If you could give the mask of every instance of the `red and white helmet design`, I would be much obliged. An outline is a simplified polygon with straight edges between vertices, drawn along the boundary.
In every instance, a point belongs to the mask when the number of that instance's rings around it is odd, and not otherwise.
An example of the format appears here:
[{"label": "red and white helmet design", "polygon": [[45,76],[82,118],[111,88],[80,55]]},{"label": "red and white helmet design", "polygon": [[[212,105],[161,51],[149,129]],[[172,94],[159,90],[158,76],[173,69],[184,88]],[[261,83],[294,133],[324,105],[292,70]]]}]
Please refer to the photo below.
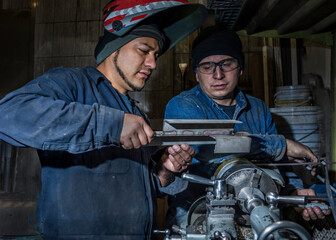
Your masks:
[{"label": "red and white helmet design", "polygon": [[103,15],[104,22],[104,26],[106,30],[118,36],[121,36],[128,32],[130,29],[143,20],[154,14],[169,8],[180,5],[186,4],[189,2],[186,0],[113,0],[106,5],[104,9],[104,17]]}]

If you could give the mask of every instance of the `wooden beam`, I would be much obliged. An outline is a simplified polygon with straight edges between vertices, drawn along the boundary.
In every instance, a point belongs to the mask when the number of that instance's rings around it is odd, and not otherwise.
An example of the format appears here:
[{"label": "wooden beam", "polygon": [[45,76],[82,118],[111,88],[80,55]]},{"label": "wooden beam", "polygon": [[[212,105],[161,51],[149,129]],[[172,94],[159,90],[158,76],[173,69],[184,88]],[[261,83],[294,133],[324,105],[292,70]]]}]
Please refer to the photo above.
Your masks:
[{"label": "wooden beam", "polygon": [[331,25],[335,24],[336,20],[336,12],[334,12],[319,22],[312,26],[309,30],[309,32],[313,34],[316,33],[322,32],[323,30],[327,28]]},{"label": "wooden beam", "polygon": [[325,2],[328,0],[310,0],[305,4],[297,11],[282,24],[277,28],[279,34],[284,34],[288,33],[291,29],[293,25],[294,25],[300,21],[302,21],[302,19],[310,13],[313,13],[314,9],[318,8],[320,6]]},{"label": "wooden beam", "polygon": [[268,1],[264,1],[264,2],[252,19],[251,19],[249,24],[247,25],[246,30],[247,34],[251,34],[255,33],[256,29],[258,28],[260,23],[263,23],[263,21],[268,15],[272,10],[281,0],[266,0]]}]

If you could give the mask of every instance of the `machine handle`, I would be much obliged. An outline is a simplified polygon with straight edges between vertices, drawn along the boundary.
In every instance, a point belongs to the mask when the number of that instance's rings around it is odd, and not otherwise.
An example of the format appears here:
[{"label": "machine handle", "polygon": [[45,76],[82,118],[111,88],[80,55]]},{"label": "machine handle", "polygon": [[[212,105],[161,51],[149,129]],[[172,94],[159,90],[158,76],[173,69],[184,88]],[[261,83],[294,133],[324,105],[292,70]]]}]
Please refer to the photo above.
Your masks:
[{"label": "machine handle", "polygon": [[169,229],[161,230],[154,229],[153,232],[155,234],[164,234],[169,236],[171,232],[170,231]]},{"label": "machine handle", "polygon": [[195,175],[186,173],[183,173],[182,175],[182,179],[183,179],[190,182],[197,183],[201,184],[214,186],[215,182],[215,181]]},{"label": "machine handle", "polygon": [[285,203],[299,205],[306,204],[307,202],[307,200],[305,196],[280,196],[276,193],[272,192],[270,192],[266,194],[266,201],[268,204],[275,205],[278,203]]}]

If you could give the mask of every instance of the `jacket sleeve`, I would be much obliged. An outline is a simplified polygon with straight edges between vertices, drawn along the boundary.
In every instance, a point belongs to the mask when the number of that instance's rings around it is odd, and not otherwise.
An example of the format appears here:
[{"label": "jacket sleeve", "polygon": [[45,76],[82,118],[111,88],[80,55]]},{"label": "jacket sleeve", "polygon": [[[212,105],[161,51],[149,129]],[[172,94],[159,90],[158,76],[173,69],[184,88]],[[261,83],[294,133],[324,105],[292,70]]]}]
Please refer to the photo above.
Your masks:
[{"label": "jacket sleeve", "polygon": [[272,135],[266,134],[252,134],[248,136],[252,139],[251,144],[251,149],[249,154],[247,157],[251,159],[268,159],[277,161],[281,160],[284,156],[286,151],[286,140],[284,136],[283,135],[271,134]]},{"label": "jacket sleeve", "polygon": [[270,111],[264,102],[262,102],[261,109],[263,116],[264,120],[259,122],[266,124],[259,129],[265,129],[265,134],[251,134],[250,137],[252,138],[251,149],[250,155],[255,158],[268,159],[272,159],[276,161],[280,160],[284,157],[286,150],[286,141],[284,135],[278,135],[277,130]]},{"label": "jacket sleeve", "polygon": [[15,146],[24,147],[28,146],[43,150],[58,150],[67,151],[71,153],[79,153],[113,145],[118,145],[123,122],[124,113],[120,110],[101,105],[96,103],[88,105],[77,102],[76,93],[78,86],[71,73],[62,71],[55,74],[46,74],[32,81],[26,85],[4,97],[0,102],[0,138],[5,141]]},{"label": "jacket sleeve", "polygon": [[176,175],[174,181],[167,186],[163,187],[160,185],[160,181],[157,176],[158,175],[154,175],[154,178],[157,191],[158,191],[157,194],[158,197],[163,197],[167,194],[168,195],[174,195],[179,193],[183,191],[187,188],[188,184],[188,182],[182,179],[180,176]]}]

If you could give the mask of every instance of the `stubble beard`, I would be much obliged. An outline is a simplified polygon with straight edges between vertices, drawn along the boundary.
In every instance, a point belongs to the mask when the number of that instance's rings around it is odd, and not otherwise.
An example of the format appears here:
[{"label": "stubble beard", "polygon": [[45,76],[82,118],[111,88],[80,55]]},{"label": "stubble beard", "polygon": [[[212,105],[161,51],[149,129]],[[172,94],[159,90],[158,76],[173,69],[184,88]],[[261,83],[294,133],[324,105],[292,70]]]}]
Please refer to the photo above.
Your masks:
[{"label": "stubble beard", "polygon": [[133,84],[129,79],[127,79],[124,73],[118,65],[118,58],[120,51],[120,49],[119,48],[116,52],[115,57],[114,55],[113,62],[115,67],[119,75],[124,82],[134,91],[140,91],[142,90],[144,86],[142,87],[138,87]]}]

